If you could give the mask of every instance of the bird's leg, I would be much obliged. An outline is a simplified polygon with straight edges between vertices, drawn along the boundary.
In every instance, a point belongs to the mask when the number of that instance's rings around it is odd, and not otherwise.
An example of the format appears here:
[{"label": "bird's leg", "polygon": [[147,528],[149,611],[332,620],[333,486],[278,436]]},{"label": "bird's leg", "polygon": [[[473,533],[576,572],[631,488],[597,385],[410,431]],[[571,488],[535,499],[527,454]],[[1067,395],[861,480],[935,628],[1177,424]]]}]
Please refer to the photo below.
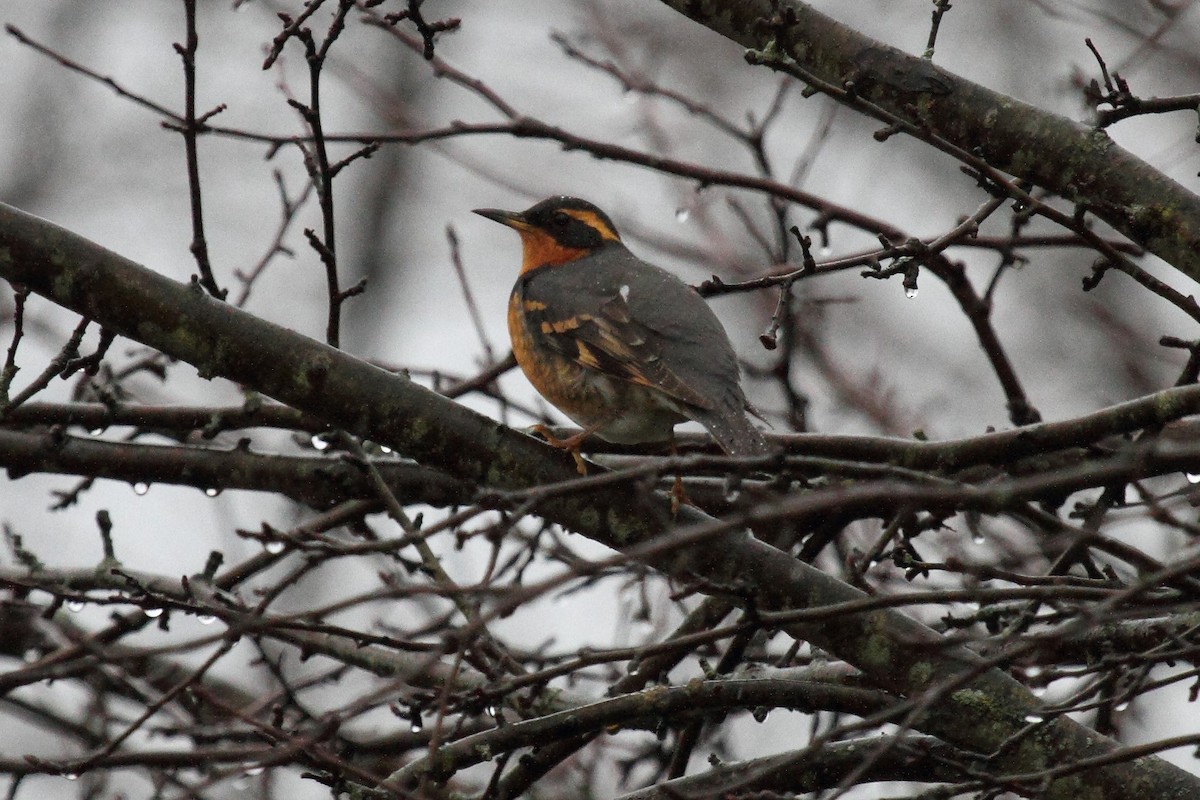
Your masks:
[{"label": "bird's leg", "polygon": [[586,463],[580,454],[580,446],[583,440],[589,436],[605,424],[607,420],[588,427],[580,432],[566,438],[559,438],[552,433],[548,426],[539,423],[531,426],[531,430],[539,435],[551,446],[568,451],[574,459],[579,474],[583,476],[587,475]]},{"label": "bird's leg", "polygon": [[[674,481],[670,495],[671,505],[671,514],[672,518],[677,516],[680,506],[685,503],[691,503],[687,497],[683,485],[681,468],[676,467]],[[674,437],[674,432],[672,431],[670,442],[670,454],[672,458],[677,457],[678,453]]]}]

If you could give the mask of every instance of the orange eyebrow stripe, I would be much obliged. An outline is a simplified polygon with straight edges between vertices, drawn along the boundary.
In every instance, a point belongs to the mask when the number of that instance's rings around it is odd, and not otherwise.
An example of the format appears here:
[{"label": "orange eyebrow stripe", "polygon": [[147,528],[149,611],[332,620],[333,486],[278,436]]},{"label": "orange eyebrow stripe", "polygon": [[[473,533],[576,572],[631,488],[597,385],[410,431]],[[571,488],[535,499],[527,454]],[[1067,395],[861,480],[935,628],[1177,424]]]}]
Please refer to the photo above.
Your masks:
[{"label": "orange eyebrow stripe", "polygon": [[602,239],[612,241],[620,241],[620,238],[616,231],[597,214],[592,211],[577,209],[563,209],[564,213],[582,222],[600,234]]}]

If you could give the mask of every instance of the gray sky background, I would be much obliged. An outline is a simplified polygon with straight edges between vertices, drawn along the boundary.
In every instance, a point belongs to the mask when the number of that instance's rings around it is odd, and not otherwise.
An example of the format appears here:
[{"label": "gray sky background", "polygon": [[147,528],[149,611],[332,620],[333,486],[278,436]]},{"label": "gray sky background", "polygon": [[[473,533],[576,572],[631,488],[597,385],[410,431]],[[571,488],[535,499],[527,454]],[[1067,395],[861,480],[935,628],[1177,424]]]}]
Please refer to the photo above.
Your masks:
[{"label": "gray sky background", "polygon": [[[451,266],[445,228],[453,224],[488,340],[499,357],[508,351],[504,306],[520,260],[514,234],[469,213],[476,206],[523,208],[550,194],[578,194],[608,210],[634,251],[696,283],[716,272],[729,280],[771,266],[729,207],[735,199],[763,226],[767,205],[758,195],[696,185],[535,141],[478,135],[413,147],[392,145],[348,168],[336,186],[344,286],[367,275],[369,291],[346,306],[345,350],[393,364],[466,376],[481,367],[483,352]],[[666,87],[696,97],[734,122],[765,113],[779,79],[745,63],[738,48],[650,0],[506,0],[428,3],[427,14],[463,17],[463,29],[438,41],[437,54],[487,83],[523,113],[587,136],[724,169],[752,170],[750,156],[711,126],[660,100],[623,92],[613,79],[566,57],[549,35],[556,30],[590,54],[634,68]],[[0,199],[42,216],[180,281],[191,276],[189,205],[181,137],[161,127],[157,116],[0,34]],[[907,300],[898,281],[863,281],[856,271],[800,285],[801,313],[823,314],[822,335],[835,359],[890,410],[893,430],[849,407],[810,363],[798,364],[800,389],[811,395],[813,428],[824,432],[906,434],[919,428],[941,439],[1008,425],[1004,399],[961,312],[931,276],[923,279],[919,297]],[[1096,75],[1087,35],[1143,96],[1194,93],[1200,73],[1200,8],[1181,2],[1173,22],[1144,2],[983,0],[956,3],[940,33],[936,63],[971,80],[1081,121],[1087,114],[1073,74]],[[1113,274],[1091,295],[1078,291],[1091,260],[1040,250],[1030,264],[1006,279],[996,297],[996,324],[1035,403],[1048,420],[1107,406],[1169,382],[1183,359],[1154,345],[1163,333],[1194,339],[1184,319]],[[232,535],[235,528],[286,524],[294,509],[230,491],[214,502],[195,490],[156,486],[140,498],[128,486],[101,482],[73,509],[49,515],[49,491],[73,485],[69,477],[0,478],[0,514],[53,564],[87,566],[100,559],[95,512],[108,507],[118,527],[118,551],[129,566],[172,575],[199,571],[210,549],[226,549],[228,562],[256,546]],[[837,110],[823,146],[810,148],[830,114],[829,101],[791,91],[767,142],[784,178],[802,153],[816,152],[802,187],[926,237],[943,232],[986,199],[948,158],[902,136],[874,143],[876,124]],[[181,3],[154,0],[0,0],[0,20],[160,104],[182,108],[182,72],[171,44],[184,36]],[[375,30],[354,23],[336,48],[324,85],[327,131],[359,132],[498,120],[477,97],[432,76],[422,61]],[[268,73],[259,68],[278,23],[272,12],[297,4],[201,2],[198,108],[227,104],[218,124],[286,135],[303,132],[283,93],[306,96],[305,66],[294,46]],[[293,195],[304,183],[297,150],[285,147],[268,160],[264,145],[208,136],[199,142],[208,242],[219,281],[253,266],[273,237],[280,213],[272,170],[279,170]],[[553,637],[556,651],[632,637],[628,598],[616,590],[572,597],[501,625],[500,632],[531,646]],[[254,288],[247,309],[318,339],[324,332],[324,276],[298,230],[318,223],[311,207],[288,237],[296,258],[277,261]],[[1193,189],[1200,188],[1194,114],[1129,121],[1111,130],[1115,140]],[[929,0],[816,3],[841,20],[912,54],[922,51],[928,31]],[[758,340],[775,304],[773,293],[714,300],[739,352],[752,364],[769,361]],[[165,386],[139,378],[136,400],[149,403],[239,403],[236,386],[202,380],[182,364]],[[30,301],[37,325],[21,354],[28,378],[61,343],[76,320],[41,301]],[[1139,706],[1147,735],[1189,730],[1181,689]],[[745,731],[745,753],[769,752],[780,736],[796,735],[798,715],[778,715]],[[3,748],[57,755],[53,739],[32,728]],[[996,264],[994,254],[957,250],[978,285]],[[835,225],[827,256],[853,251],[873,243]],[[470,576],[485,554],[470,548],[446,555],[449,570]],[[769,417],[781,401],[771,388],[748,381],[748,392]],[[502,382],[514,397],[542,406],[522,376],[511,372]],[[40,797],[73,797],[77,789],[61,779],[38,779]],[[0,346],[11,331],[11,295],[0,285]],[[1147,262],[1155,275],[1190,293],[1173,271]],[[296,799],[326,796],[316,785],[297,783]],[[305,602],[342,587],[304,586]],[[804,228],[813,214],[793,208],[790,219]],[[79,613],[99,624],[108,611],[91,607]],[[474,398],[473,407],[498,415],[497,404]],[[137,352],[137,345],[120,339],[112,353]],[[45,397],[66,400],[67,388],[55,385]],[[345,587],[363,577],[346,564]],[[1095,307],[1106,310],[1110,324],[1096,325]],[[1176,761],[1195,770],[1190,753],[1178,752]],[[579,551],[600,556],[597,547],[578,541]]]}]

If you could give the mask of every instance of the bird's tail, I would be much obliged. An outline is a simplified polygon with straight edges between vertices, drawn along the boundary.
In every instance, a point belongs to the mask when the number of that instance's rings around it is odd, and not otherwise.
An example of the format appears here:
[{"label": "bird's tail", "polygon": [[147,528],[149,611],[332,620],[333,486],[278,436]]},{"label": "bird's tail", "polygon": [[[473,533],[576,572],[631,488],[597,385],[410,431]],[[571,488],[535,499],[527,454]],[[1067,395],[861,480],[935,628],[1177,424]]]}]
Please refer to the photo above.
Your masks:
[{"label": "bird's tail", "polygon": [[728,455],[735,456],[746,456],[767,455],[773,451],[761,431],[751,423],[746,413],[740,408],[727,408],[708,410],[697,410],[693,412],[693,418],[704,426]]}]

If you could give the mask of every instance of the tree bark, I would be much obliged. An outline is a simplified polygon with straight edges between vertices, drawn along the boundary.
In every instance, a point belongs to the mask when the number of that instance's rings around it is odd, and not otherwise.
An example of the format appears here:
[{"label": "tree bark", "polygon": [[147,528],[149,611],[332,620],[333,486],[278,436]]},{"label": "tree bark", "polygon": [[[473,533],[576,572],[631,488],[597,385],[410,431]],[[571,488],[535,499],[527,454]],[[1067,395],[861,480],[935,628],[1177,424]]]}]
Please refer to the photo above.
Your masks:
[{"label": "tree bark", "polygon": [[[44,220],[0,204],[0,275],[115,331],[195,366],[203,376],[231,379],[456,477],[495,490],[518,490],[577,479],[571,457],[400,377],[211,298],[195,281],[190,287],[170,280]],[[812,623],[789,630],[862,670],[878,687],[919,703],[926,692],[935,692],[911,724],[962,749],[995,756],[985,767],[992,775],[1033,775],[1082,759],[1112,755],[1118,745],[1062,715],[1031,729],[1027,717],[1041,712],[1035,696],[1000,669],[983,667],[977,654],[945,642],[935,631],[892,608],[839,614],[830,624]],[[744,529],[745,520],[717,521],[685,505],[671,525],[668,499],[609,484],[580,491],[547,493],[538,501],[535,513],[613,548],[622,549],[701,591],[729,594],[761,610],[791,610],[847,603],[866,597],[862,592],[753,538]],[[1200,779],[1154,756],[1082,770],[1049,782],[1041,797],[1060,799],[1192,798],[1200,795]],[[653,548],[655,538],[669,532],[669,547]]]},{"label": "tree bark", "polygon": [[748,58],[802,78],[846,90],[929,134],[984,159],[992,167],[1051,191],[1090,212],[1194,280],[1200,281],[1200,198],[1115,143],[1103,129],[1091,128],[989,89],[862,34],[796,0],[658,0],[753,52]]}]

